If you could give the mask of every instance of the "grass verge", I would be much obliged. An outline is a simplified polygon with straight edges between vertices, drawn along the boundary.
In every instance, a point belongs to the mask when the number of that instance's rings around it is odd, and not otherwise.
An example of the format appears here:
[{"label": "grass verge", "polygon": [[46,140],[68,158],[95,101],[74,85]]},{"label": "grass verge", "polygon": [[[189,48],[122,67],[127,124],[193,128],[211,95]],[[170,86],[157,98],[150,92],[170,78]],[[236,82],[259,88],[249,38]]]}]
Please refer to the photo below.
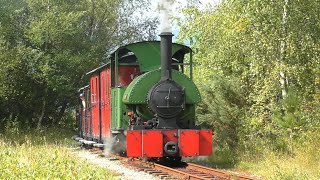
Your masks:
[{"label": "grass verge", "polygon": [[309,132],[299,139],[290,139],[286,140],[287,147],[289,148],[289,152],[284,153],[282,152],[276,152],[271,150],[267,147],[257,156],[252,156],[255,154],[247,154],[241,157],[239,162],[236,166],[236,170],[246,171],[261,176],[265,179],[284,180],[314,180],[320,180],[320,140],[320,132]]},{"label": "grass verge", "polygon": [[[320,180],[320,132],[306,132],[305,134],[301,134],[299,138],[294,139],[290,138],[283,140],[286,150],[277,150],[265,144],[268,144],[258,139],[251,143],[250,151],[234,153],[229,148],[220,149],[215,147],[211,156],[205,157],[191,158],[186,160],[200,164],[207,165],[216,168],[222,168],[227,169],[245,174],[250,174],[259,176],[264,179],[277,180]],[[276,139],[275,141],[272,143],[276,143]]]},{"label": "grass verge", "polygon": [[0,135],[0,179],[114,179],[115,173],[99,167],[92,165],[87,162],[76,157],[72,152],[71,147],[75,146],[74,142],[70,139],[73,134],[73,131],[56,128],[41,130],[39,131],[35,130],[31,130],[27,132],[12,131],[8,131]]}]

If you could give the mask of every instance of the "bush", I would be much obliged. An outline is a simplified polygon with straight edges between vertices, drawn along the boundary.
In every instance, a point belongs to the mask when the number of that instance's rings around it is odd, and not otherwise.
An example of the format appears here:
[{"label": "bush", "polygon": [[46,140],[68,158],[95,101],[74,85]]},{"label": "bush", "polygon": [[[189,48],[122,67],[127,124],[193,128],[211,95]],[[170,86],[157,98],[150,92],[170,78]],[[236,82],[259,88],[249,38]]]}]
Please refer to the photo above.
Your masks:
[{"label": "bush", "polygon": [[211,82],[205,84],[201,86],[202,97],[203,101],[199,106],[197,110],[197,114],[198,122],[202,125],[206,127],[212,128],[214,132],[214,142],[215,146],[222,149],[225,148],[232,150],[235,150],[238,142],[238,129],[241,125],[241,117],[243,113],[242,110],[244,100],[241,91],[240,86],[236,83],[236,79],[228,79],[224,77],[217,76],[213,76]]},{"label": "bush", "polygon": [[52,128],[48,129],[36,130],[32,129],[28,132],[16,132],[8,129],[5,134],[0,134],[0,179],[108,179],[112,178],[115,174],[107,170],[107,169],[94,166],[85,161],[75,157],[70,148],[74,146],[73,141],[70,139],[74,132],[68,129]]},{"label": "bush", "polygon": [[258,153],[250,151],[240,154],[240,162],[237,166],[237,168],[259,175],[267,179],[291,179],[320,179],[320,152],[318,147],[320,146],[320,142],[318,141],[320,137],[320,131],[309,131],[301,134],[298,138],[294,139],[290,138],[282,138],[286,145],[290,150],[291,153],[285,153],[281,151],[276,151],[272,147],[264,146],[260,146],[259,156],[257,156]]}]

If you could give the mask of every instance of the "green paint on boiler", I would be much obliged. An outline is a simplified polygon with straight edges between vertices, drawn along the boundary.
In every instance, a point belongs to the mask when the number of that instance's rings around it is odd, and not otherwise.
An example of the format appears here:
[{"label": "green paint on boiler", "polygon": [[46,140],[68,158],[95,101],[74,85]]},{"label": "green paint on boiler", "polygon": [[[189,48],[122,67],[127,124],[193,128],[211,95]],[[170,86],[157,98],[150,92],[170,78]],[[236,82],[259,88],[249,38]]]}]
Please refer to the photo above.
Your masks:
[{"label": "green paint on boiler", "polygon": [[[154,70],[139,76],[132,81],[127,88],[123,96],[123,102],[126,104],[146,104],[148,92],[157,82],[159,82],[161,74],[160,70]],[[185,88],[186,98],[186,104],[196,104],[200,102],[201,100],[200,92],[192,80],[184,74],[178,71],[174,70],[172,70],[172,79],[176,82],[181,86]]]}]

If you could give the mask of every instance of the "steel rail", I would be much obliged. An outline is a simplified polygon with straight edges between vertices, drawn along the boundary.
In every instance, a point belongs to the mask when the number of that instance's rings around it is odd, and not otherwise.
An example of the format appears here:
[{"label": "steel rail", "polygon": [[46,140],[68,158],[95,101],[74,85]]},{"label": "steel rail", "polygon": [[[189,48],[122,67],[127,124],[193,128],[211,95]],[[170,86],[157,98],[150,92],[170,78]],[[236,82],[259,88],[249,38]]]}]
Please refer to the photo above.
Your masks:
[{"label": "steel rail", "polygon": [[209,174],[215,176],[227,179],[244,180],[255,180],[260,179],[256,177],[252,177],[243,175],[239,175],[231,172],[227,172],[222,170],[215,169],[203,166],[191,163],[187,163],[186,169],[188,169],[197,171]]},{"label": "steel rail", "polygon": [[208,180],[213,178],[207,178],[192,174],[172,168],[158,164],[155,163],[151,165],[149,163],[148,166],[151,166],[153,169],[170,174],[171,175],[180,177],[184,177],[184,179],[195,180]]},{"label": "steel rail", "polygon": [[228,173],[224,171],[211,168],[210,168],[203,166],[191,163],[187,163],[186,169],[194,170],[197,171],[208,174],[222,178],[227,179],[231,179],[232,176]]},{"label": "steel rail", "polygon": [[[159,174],[166,173],[172,176],[174,176],[180,178],[194,180],[210,180],[214,179],[239,180],[258,180],[262,178],[248,176],[244,175],[240,175],[235,173],[216,169],[211,168],[192,163],[186,163],[186,166],[173,168],[152,162],[145,162],[135,158],[129,159],[117,155],[113,155],[115,159],[122,160],[130,160],[131,162],[135,162],[145,167],[148,167],[157,171],[159,171],[158,172],[154,174]],[[94,154],[99,154],[103,155],[103,150],[100,148],[93,148],[89,150],[89,151]]]}]

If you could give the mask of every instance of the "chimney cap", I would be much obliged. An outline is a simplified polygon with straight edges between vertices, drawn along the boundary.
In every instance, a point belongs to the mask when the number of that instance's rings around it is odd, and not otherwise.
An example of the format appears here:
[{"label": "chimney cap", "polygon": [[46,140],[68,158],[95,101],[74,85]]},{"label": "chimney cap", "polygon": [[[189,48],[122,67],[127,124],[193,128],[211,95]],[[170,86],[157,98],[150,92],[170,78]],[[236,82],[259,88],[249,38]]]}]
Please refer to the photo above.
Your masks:
[{"label": "chimney cap", "polygon": [[162,32],[158,35],[161,36],[175,36],[171,33],[173,32]]}]

